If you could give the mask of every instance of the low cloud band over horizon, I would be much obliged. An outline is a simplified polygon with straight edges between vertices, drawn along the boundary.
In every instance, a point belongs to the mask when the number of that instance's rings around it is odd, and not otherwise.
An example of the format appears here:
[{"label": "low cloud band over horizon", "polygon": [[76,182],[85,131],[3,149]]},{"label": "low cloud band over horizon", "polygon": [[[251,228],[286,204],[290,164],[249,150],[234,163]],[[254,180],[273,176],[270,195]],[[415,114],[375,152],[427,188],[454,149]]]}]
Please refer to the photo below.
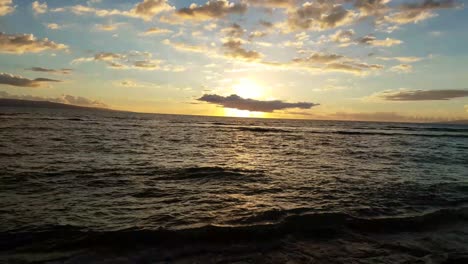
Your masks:
[{"label": "low cloud band over horizon", "polygon": [[457,90],[454,89],[450,90],[398,90],[394,91],[392,90],[384,91],[376,95],[380,98],[389,101],[418,101],[441,100],[447,100],[464,97],[468,97],[468,90]]},{"label": "low cloud band over horizon", "polygon": [[235,94],[228,96],[222,96],[214,94],[206,94],[196,100],[214,104],[228,108],[232,108],[241,110],[245,110],[257,112],[267,112],[271,113],[277,110],[282,110],[292,108],[309,109],[320,104],[308,102],[302,102],[292,103],[284,102],[280,100],[270,100],[272,101],[250,99],[241,97]]}]

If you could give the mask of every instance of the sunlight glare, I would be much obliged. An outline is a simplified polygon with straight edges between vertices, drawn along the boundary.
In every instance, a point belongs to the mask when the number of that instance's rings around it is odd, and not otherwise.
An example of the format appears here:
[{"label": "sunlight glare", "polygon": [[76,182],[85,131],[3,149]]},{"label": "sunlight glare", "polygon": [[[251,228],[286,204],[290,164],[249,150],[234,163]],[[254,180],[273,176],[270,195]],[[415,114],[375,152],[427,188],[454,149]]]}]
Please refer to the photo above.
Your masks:
[{"label": "sunlight glare", "polygon": [[247,99],[247,98],[252,99],[257,99],[261,98],[265,96],[263,88],[255,82],[249,79],[243,78],[238,81],[238,83],[234,84],[233,87],[233,92],[239,96],[244,98]]}]

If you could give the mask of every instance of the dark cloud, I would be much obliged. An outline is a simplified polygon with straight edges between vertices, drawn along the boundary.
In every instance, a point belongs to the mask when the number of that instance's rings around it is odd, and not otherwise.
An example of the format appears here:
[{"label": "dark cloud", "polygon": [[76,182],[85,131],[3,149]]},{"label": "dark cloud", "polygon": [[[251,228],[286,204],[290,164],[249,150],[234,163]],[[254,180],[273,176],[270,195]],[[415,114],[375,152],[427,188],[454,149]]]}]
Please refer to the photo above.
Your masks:
[{"label": "dark cloud", "polygon": [[265,27],[269,28],[273,27],[273,23],[268,21],[262,20],[261,21],[260,19],[259,24]]},{"label": "dark cloud", "polygon": [[388,0],[356,0],[354,4],[356,8],[358,8],[363,15],[366,16],[381,16],[386,13],[389,9],[387,5],[386,4],[390,1]]},{"label": "dark cloud", "polygon": [[46,38],[41,40],[37,39],[31,34],[8,34],[0,32],[0,53],[10,53],[15,54],[32,53],[36,53],[48,50],[67,50],[68,46],[51,41]]},{"label": "dark cloud", "polygon": [[346,25],[353,22],[354,13],[351,11],[346,9],[341,5],[337,4],[332,1],[319,1],[315,2],[306,2],[300,7],[293,11],[288,13],[288,18],[287,22],[290,30],[311,30],[320,31]]},{"label": "dark cloud", "polygon": [[244,34],[245,30],[238,24],[236,23],[232,24],[232,25],[221,30],[227,37],[234,38],[241,38]]},{"label": "dark cloud", "polygon": [[273,112],[277,110],[289,109],[291,108],[308,109],[318,105],[318,104],[306,102],[291,103],[280,101],[281,100],[266,101],[251,99],[246,99],[234,94],[226,97],[218,95],[212,94],[206,94],[196,100],[214,104],[228,108],[233,108],[241,110],[245,110],[263,112]]},{"label": "dark cloud", "polygon": [[293,62],[298,63],[324,63],[324,64],[333,62],[341,59],[345,57],[342,55],[337,54],[319,53],[315,53],[310,56],[305,58],[299,58],[293,59]]},{"label": "dark cloud", "polygon": [[456,1],[448,0],[437,1],[431,0],[426,0],[416,3],[405,3],[399,6],[398,9],[399,11],[384,17],[384,21],[396,24],[401,24],[416,23],[423,20],[436,16],[433,11],[440,9],[460,8],[459,7],[463,6]]},{"label": "dark cloud", "polygon": [[232,58],[236,58],[245,60],[250,61],[259,60],[262,56],[262,54],[256,51],[248,50],[247,50],[242,47],[242,41],[240,40],[231,39],[224,43],[223,42],[223,46],[226,50],[225,55]]},{"label": "dark cloud", "polygon": [[407,10],[427,10],[440,9],[455,8],[461,5],[454,0],[444,0],[440,1],[428,0],[423,0],[425,1],[421,1],[418,3],[405,3],[401,5],[400,9]]},{"label": "dark cloud", "polygon": [[464,97],[468,97],[468,90],[399,90],[395,91],[393,90],[389,90],[373,95],[379,98],[390,101],[418,101],[441,100],[447,100]]},{"label": "dark cloud", "polygon": [[69,74],[74,70],[66,68],[58,69],[51,69],[40,67],[32,67],[25,70],[28,70],[38,72],[42,72],[56,74]]},{"label": "dark cloud", "polygon": [[50,82],[60,82],[60,80],[49,79],[47,78],[42,78],[30,79],[19,76],[6,73],[0,73],[0,84],[22,87],[39,87],[45,83]]},{"label": "dark cloud", "polygon": [[384,39],[378,39],[374,36],[372,35],[369,35],[362,37],[357,40],[357,43],[369,45],[371,46],[388,47],[401,44],[402,43],[404,43],[400,40],[388,38]]},{"label": "dark cloud", "polygon": [[221,18],[233,13],[242,14],[247,11],[247,5],[244,3],[232,3],[227,0],[209,0],[206,4],[199,6],[193,3],[190,7],[178,9],[175,14],[182,18],[196,20],[203,20],[216,19]]}]

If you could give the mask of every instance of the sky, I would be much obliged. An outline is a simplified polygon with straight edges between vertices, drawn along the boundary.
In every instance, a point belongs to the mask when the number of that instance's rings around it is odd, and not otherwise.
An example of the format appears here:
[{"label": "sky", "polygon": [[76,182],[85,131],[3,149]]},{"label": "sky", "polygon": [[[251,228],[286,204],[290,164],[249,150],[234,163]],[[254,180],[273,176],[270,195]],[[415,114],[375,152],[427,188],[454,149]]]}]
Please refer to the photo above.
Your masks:
[{"label": "sky", "polygon": [[43,100],[86,106],[101,107],[139,112],[222,116],[422,122],[468,119],[468,15],[464,1],[440,0],[227,0],[193,1],[171,0],[68,0],[29,1],[25,0],[0,0],[0,98]]}]

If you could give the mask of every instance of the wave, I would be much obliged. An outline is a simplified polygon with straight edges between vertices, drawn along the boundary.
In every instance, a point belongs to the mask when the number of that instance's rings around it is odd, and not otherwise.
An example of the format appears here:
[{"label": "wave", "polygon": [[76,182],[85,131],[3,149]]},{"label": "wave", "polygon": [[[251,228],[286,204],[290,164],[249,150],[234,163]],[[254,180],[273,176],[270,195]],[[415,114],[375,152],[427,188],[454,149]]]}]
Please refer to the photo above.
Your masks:
[{"label": "wave", "polygon": [[405,133],[383,132],[374,132],[352,131],[309,131],[310,133],[319,134],[325,134],[329,133],[331,134],[352,135],[369,135],[390,136],[409,136],[430,137],[443,137],[468,138],[468,134],[451,134],[449,133],[443,134],[411,133]]},{"label": "wave", "polygon": [[216,180],[242,179],[246,181],[254,181],[258,180],[264,176],[262,171],[258,170],[252,170],[231,168],[215,167],[191,167],[187,168],[183,168],[168,170],[161,170],[157,172],[157,175],[165,175],[157,178],[159,180],[207,180],[211,179]]},{"label": "wave", "polygon": [[177,245],[188,243],[228,243],[246,241],[266,241],[291,235],[323,238],[339,236],[348,232],[371,233],[386,233],[409,232],[430,231],[447,226],[468,222],[468,207],[463,208],[443,209],[425,214],[410,216],[374,218],[360,218],[343,213],[295,214],[283,214],[282,219],[269,223],[246,225],[209,225],[185,229],[174,230],[164,229],[148,230],[135,228],[113,231],[95,231],[73,226],[49,226],[24,230],[16,230],[0,233],[0,250],[4,250],[27,245],[34,245],[48,242],[60,248],[91,247],[100,246],[132,247],[139,244],[143,245],[154,244],[168,245],[172,244]]}]

